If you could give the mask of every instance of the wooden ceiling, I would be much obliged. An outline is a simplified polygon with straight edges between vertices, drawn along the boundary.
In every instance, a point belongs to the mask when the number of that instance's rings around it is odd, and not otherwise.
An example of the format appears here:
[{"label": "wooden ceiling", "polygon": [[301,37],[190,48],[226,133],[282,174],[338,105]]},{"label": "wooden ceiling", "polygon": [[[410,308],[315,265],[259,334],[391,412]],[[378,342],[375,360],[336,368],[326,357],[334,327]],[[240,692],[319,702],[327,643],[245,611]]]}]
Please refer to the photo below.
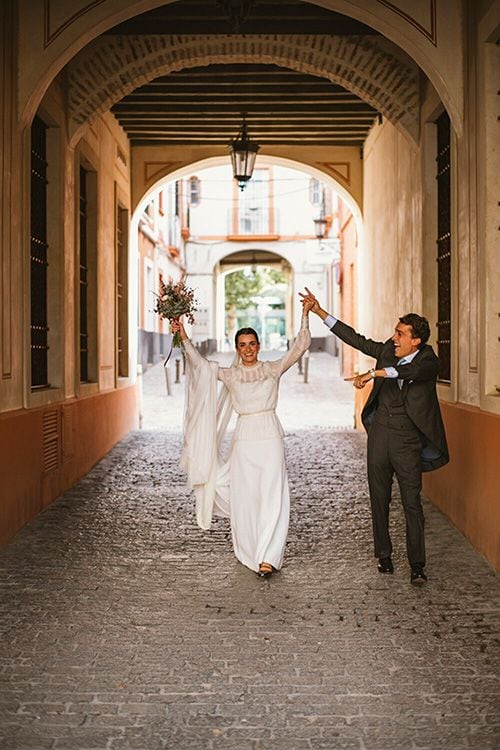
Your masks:
[{"label": "wooden ceiling", "polygon": [[[345,89],[324,79],[272,65],[234,64],[189,68],[160,77],[137,89],[113,106],[112,110],[134,145],[226,145],[238,135],[242,113],[246,113],[250,139],[262,145],[362,145],[377,113],[373,107]],[[227,34],[236,33],[259,34],[374,34],[373,30],[347,17],[298,0],[206,0],[180,0],[136,17],[116,27],[109,33],[126,35],[175,34]]]}]

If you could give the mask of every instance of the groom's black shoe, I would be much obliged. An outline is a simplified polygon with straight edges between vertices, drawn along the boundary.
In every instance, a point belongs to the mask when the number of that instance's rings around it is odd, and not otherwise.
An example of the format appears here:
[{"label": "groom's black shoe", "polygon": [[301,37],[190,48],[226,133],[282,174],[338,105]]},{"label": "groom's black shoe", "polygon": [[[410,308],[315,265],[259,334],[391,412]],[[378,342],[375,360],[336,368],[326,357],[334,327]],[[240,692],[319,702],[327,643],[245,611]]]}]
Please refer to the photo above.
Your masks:
[{"label": "groom's black shoe", "polygon": [[392,561],[390,557],[380,557],[378,565],[378,570],[380,573],[387,574],[387,573],[392,574],[394,571],[394,567]]},{"label": "groom's black shoe", "polygon": [[412,564],[411,567],[411,572],[410,583],[417,585],[421,585],[427,582],[427,577],[424,572],[424,566],[420,564]]}]

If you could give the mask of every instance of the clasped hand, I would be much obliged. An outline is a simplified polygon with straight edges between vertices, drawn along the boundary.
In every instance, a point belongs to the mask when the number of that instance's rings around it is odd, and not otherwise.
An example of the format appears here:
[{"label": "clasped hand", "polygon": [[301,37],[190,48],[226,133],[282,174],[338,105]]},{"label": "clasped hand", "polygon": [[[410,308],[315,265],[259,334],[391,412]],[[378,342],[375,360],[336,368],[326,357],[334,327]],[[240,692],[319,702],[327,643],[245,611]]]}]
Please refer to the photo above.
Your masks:
[{"label": "clasped hand", "polygon": [[306,294],[299,292],[299,296],[301,297],[301,302],[303,306],[303,310],[304,314],[308,314],[311,311],[318,314],[321,308],[318,301],[312,292],[305,286]]},{"label": "clasped hand", "polygon": [[355,388],[360,389],[364,388],[365,385],[372,379],[370,373],[368,372],[353,376],[348,378],[343,378],[347,382],[352,382]]}]

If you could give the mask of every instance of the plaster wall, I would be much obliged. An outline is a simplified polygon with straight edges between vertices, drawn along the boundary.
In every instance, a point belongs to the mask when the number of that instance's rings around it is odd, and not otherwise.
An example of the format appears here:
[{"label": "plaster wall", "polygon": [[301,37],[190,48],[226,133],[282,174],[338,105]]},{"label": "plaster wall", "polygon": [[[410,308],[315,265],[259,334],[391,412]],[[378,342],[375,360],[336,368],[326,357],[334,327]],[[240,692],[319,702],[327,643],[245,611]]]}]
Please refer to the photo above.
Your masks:
[{"label": "plaster wall", "polygon": [[[356,329],[357,323],[357,300],[358,296],[357,281],[358,274],[357,251],[358,247],[356,226],[352,214],[342,214],[341,225],[341,263],[342,275],[340,279],[341,295],[341,302],[340,319]],[[357,352],[351,347],[346,346],[340,343],[341,351],[341,371],[348,378],[356,372],[358,365],[358,359]]]},{"label": "plaster wall", "polygon": [[[478,364],[481,375],[479,382],[479,403],[482,408],[500,413],[500,262],[499,202],[500,190],[500,147],[498,135],[498,101],[500,58],[500,48],[497,41],[500,34],[500,2],[492,3],[491,13],[479,27],[477,34],[477,56],[476,79],[478,92],[476,132],[477,138],[477,190],[475,202],[477,209],[477,239],[478,289],[480,301],[478,334],[475,342],[478,349]],[[481,329],[484,325],[484,337]],[[471,169],[476,169],[473,162]]]},{"label": "plaster wall", "polygon": [[[359,330],[374,339],[383,340],[389,337],[399,316],[410,311],[425,314],[422,308],[422,259],[421,208],[422,202],[418,151],[386,120],[380,125],[374,125],[366,141],[364,151],[364,196],[363,209],[365,233],[365,242],[359,258],[359,277],[358,312]],[[366,364],[365,358],[360,355],[361,368]]]},{"label": "plaster wall", "polygon": [[[267,232],[262,230],[261,234],[270,234],[288,238],[292,236],[311,238],[315,233],[314,220],[319,214],[320,204],[312,204],[310,198],[310,186],[311,176],[305,172],[269,163],[264,157],[258,157],[254,171],[254,177],[261,170],[267,172],[269,189],[262,198],[258,197],[255,206],[259,208],[267,208],[267,195],[270,202],[270,219]],[[238,206],[245,204],[246,193],[239,190],[233,178],[231,166],[227,164],[223,166],[194,170],[192,176],[196,175],[200,180],[200,195],[199,204],[190,207],[190,239],[203,238],[224,238],[228,235],[238,234],[237,219]]]},{"label": "plaster wall", "polygon": [[[144,199],[148,192],[156,190],[163,179],[171,175],[187,177],[195,175],[197,169],[228,164],[228,152],[226,148],[195,146],[185,147],[177,146],[166,149],[159,147],[132,147],[132,204],[135,209]],[[256,163],[288,164],[291,168],[295,164],[312,168],[321,180],[322,174],[335,182],[342,198],[359,207],[362,205],[362,173],[363,169],[360,149],[353,147],[325,147],[299,146],[290,151],[288,147],[264,146],[260,149]]]},{"label": "plaster wall", "polygon": [[23,350],[19,343],[22,339],[23,297],[17,290],[22,289],[21,215],[20,208],[22,191],[21,174],[22,139],[17,124],[16,56],[15,33],[15,15],[13,2],[0,3],[0,101],[0,162],[2,166],[0,173],[0,210],[1,214],[0,233],[0,409],[15,409],[23,403],[23,379],[22,360]]}]

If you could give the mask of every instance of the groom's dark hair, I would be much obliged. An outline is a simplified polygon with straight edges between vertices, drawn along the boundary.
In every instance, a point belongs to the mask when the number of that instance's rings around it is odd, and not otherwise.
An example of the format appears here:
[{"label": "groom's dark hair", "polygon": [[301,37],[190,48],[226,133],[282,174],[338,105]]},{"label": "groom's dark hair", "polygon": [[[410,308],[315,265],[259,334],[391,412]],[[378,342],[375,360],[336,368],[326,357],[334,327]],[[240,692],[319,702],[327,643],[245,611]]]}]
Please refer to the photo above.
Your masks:
[{"label": "groom's dark hair", "polygon": [[257,342],[259,345],[259,338],[257,333],[253,328],[249,327],[245,327],[238,330],[235,336],[235,346],[237,349],[238,343],[238,338],[242,335],[254,335]]},{"label": "groom's dark hair", "polygon": [[426,318],[415,313],[409,313],[399,318],[400,322],[411,327],[413,338],[420,338],[421,340],[420,348],[424,346],[430,337],[430,327],[427,319]]}]

